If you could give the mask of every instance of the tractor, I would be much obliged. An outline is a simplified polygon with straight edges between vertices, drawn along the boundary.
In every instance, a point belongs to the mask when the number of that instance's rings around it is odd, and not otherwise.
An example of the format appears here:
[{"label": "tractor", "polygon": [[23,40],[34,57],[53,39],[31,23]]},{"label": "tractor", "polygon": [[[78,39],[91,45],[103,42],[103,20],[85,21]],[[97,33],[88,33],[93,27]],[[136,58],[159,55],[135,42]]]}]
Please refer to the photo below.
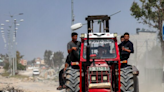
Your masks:
[{"label": "tractor", "polygon": [[[71,66],[67,68],[65,73],[66,78],[66,82],[65,84],[67,88],[66,87],[66,92],[139,92],[138,84],[138,80],[137,76],[139,75],[139,72],[135,66],[129,65],[127,64],[127,60],[121,61],[120,60],[119,49],[117,43],[117,33],[110,33],[109,30],[109,24],[110,16],[106,15],[96,15],[94,16],[90,16],[86,17],[87,24],[87,28],[88,32],[86,34],[82,33],[80,37],[81,38],[80,53],[79,58],[81,59],[78,61],[73,61],[71,62]],[[93,32],[93,23],[97,21],[100,25],[100,27],[99,32]],[[72,30],[76,30],[82,27],[83,23],[78,23],[71,26]],[[121,65],[126,64],[126,67]],[[101,28],[102,23],[103,24],[103,28]],[[103,29],[102,33],[101,29]]]}]

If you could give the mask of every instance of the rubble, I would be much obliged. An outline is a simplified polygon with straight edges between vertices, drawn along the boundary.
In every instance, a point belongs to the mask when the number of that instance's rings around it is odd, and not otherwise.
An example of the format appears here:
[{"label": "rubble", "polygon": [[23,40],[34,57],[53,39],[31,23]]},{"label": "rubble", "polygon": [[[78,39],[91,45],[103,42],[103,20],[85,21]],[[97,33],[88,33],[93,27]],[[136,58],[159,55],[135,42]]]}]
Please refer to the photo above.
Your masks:
[{"label": "rubble", "polygon": [[43,77],[45,79],[56,79],[54,78],[58,77],[58,73],[54,71],[56,70],[52,69],[47,69],[49,70],[45,70],[41,71],[40,77]]},{"label": "rubble", "polygon": [[[12,78],[0,77],[1,78],[0,83],[0,90],[4,90],[4,89],[8,87],[6,86],[10,86],[6,92],[12,88],[14,88],[15,92],[62,92],[55,89],[58,87],[58,84],[59,86],[58,82],[53,81],[50,79],[44,79],[43,77],[39,76],[34,76],[36,77],[31,77],[19,79],[17,78]],[[10,92],[12,91],[8,91]]]}]

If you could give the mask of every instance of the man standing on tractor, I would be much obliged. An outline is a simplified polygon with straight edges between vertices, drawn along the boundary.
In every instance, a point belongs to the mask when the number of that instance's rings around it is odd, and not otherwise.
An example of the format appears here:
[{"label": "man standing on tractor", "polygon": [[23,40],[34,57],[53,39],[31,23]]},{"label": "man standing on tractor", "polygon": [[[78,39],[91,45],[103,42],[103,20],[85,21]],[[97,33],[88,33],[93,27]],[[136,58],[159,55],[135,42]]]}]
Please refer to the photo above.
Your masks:
[{"label": "man standing on tractor", "polygon": [[64,78],[64,73],[69,66],[71,65],[71,61],[73,61],[77,60],[78,62],[79,59],[78,54],[79,56],[79,51],[80,43],[81,42],[77,41],[77,38],[78,34],[74,32],[71,34],[72,40],[73,41],[70,41],[67,45],[68,54],[66,60],[65,66],[64,69],[62,69],[59,73],[59,88],[58,86],[57,90],[62,90],[60,89],[66,88]]},{"label": "man standing on tractor", "polygon": [[121,43],[117,46],[119,47],[120,59],[122,60],[121,52],[122,50],[121,44],[124,40],[124,36],[123,34],[120,38]]},{"label": "man standing on tractor", "polygon": [[117,46],[119,46],[119,50],[121,50],[121,44],[124,40],[124,36],[123,34],[120,38],[121,43]]},{"label": "man standing on tractor", "polygon": [[127,33],[124,33],[124,41],[120,44],[121,50],[121,58],[122,56],[121,61],[125,60],[129,60],[128,59],[131,53],[134,53],[133,44],[129,39],[129,33],[125,32]]}]

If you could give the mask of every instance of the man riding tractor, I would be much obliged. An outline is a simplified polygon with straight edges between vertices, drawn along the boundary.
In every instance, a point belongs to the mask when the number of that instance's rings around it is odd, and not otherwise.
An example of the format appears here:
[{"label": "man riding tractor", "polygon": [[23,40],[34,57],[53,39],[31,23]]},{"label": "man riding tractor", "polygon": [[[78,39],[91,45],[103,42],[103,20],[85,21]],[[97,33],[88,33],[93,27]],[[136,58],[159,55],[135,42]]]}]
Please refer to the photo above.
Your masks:
[{"label": "man riding tractor", "polygon": [[74,61],[79,60],[78,57],[79,53],[79,49],[80,43],[81,42],[77,41],[77,36],[79,35],[75,32],[74,31],[71,35],[72,39],[72,41],[68,42],[67,46],[68,54],[66,60],[65,66],[64,69],[62,69],[59,73],[59,88],[58,86],[57,90],[65,89],[66,88],[65,84],[65,80],[64,77],[65,71],[67,68],[67,67],[71,66],[71,61]]},{"label": "man riding tractor", "polygon": [[[123,34],[125,35],[121,37],[121,42],[122,40],[121,44],[119,44],[120,53],[120,57],[121,61],[128,60],[130,56],[131,53],[134,53],[133,43],[129,40],[129,32],[128,34],[127,32]],[[123,37],[124,37],[124,38],[123,39]],[[123,42],[123,40],[124,40],[124,41]],[[126,62],[126,64],[127,64],[127,63]]]}]

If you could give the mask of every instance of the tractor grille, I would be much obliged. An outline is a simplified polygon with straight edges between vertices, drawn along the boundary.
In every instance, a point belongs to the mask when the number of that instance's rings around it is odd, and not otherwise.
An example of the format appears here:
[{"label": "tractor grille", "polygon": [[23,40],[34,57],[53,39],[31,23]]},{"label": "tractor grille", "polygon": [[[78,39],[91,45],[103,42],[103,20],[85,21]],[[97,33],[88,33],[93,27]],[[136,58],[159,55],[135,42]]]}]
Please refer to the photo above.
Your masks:
[{"label": "tractor grille", "polygon": [[89,83],[99,83],[106,82],[110,82],[111,78],[110,80],[111,76],[110,73],[111,75],[110,71],[88,71],[88,79]]}]

